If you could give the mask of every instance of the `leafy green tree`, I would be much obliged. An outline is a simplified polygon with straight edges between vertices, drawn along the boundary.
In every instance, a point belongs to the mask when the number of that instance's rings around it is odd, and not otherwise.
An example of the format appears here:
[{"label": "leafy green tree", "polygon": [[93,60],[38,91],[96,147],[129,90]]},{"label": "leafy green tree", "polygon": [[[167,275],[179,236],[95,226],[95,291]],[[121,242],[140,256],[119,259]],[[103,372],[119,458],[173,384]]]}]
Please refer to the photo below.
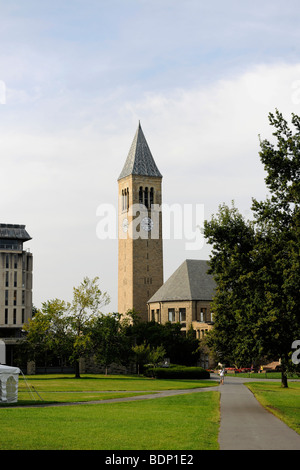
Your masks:
[{"label": "leafy green tree", "polygon": [[265,350],[269,353],[277,354],[281,361],[283,386],[287,386],[286,374],[291,364],[290,358],[292,354],[291,347],[293,340],[300,339],[300,298],[299,294],[300,286],[300,117],[292,113],[292,129],[277,109],[275,114],[269,113],[269,120],[274,129],[273,135],[276,139],[276,145],[266,140],[261,141],[261,148],[260,157],[267,174],[265,181],[271,195],[264,201],[260,202],[254,200],[252,208],[259,234],[259,250],[258,257],[263,256],[266,261],[267,270],[264,265],[260,271],[263,278],[266,295],[259,333]]},{"label": "leafy green tree", "polygon": [[36,310],[34,318],[30,319],[27,323],[23,325],[23,329],[26,334],[25,338],[23,339],[24,351],[26,351],[27,359],[37,361],[41,356],[45,361],[45,358],[49,349],[49,338],[48,333],[50,325],[50,318],[45,315],[40,311]]},{"label": "leafy green tree", "polygon": [[109,365],[113,363],[117,363],[121,364],[127,361],[129,345],[128,344],[128,339],[125,334],[121,319],[121,315],[118,313],[110,313],[108,314],[102,314],[93,320],[91,327],[91,339],[93,352],[97,361],[105,366],[106,374]]},{"label": "leafy green tree", "polygon": [[166,354],[166,352],[163,346],[161,345],[157,347],[150,350],[149,359],[150,363],[152,364],[154,369],[164,358]]},{"label": "leafy green tree", "polygon": [[180,322],[175,324],[168,322],[165,324],[161,324],[153,321],[149,322],[137,321],[128,326],[126,334],[130,337],[133,345],[142,345],[144,342],[149,345],[152,350],[161,346],[165,349],[165,356],[169,358],[172,363],[188,365],[196,363],[199,344],[197,339],[190,335],[184,336],[182,334]]},{"label": "leafy green tree", "polygon": [[149,344],[147,345],[145,341],[143,344],[137,345],[132,346],[132,350],[134,354],[136,360],[137,366],[138,375],[140,375],[140,371],[142,366],[149,362],[150,354],[150,346]]},{"label": "leafy green tree", "polygon": [[251,281],[250,274],[256,271],[251,254],[255,245],[255,234],[253,224],[244,220],[234,205],[230,208],[225,205],[221,205],[217,216],[213,216],[210,222],[205,222],[205,235],[213,247],[210,263],[210,269],[214,276],[217,286],[216,293],[212,305],[212,310],[214,314],[214,328],[208,332],[205,341],[215,352],[219,362],[241,365],[246,365],[259,362],[262,352],[253,335],[253,329],[257,321],[256,310],[254,306],[257,296],[253,296],[255,287]]},{"label": "leafy green tree", "polygon": [[73,299],[70,305],[68,313],[69,334],[72,339],[72,353],[70,357],[75,366],[75,373],[77,378],[80,378],[79,363],[80,358],[84,357],[90,354],[92,347],[91,335],[94,322],[97,317],[101,316],[101,308],[109,303],[110,299],[107,293],[102,293],[98,284],[99,277],[91,279],[85,277],[82,283],[77,287],[73,289]]},{"label": "leafy green tree", "polygon": [[154,348],[150,348],[150,345],[145,342],[142,344],[133,346],[132,349],[135,355],[138,367],[138,376],[140,373],[140,367],[146,364],[152,365],[153,377],[154,375],[154,371],[157,366],[166,356],[166,352],[163,346],[161,345]]},{"label": "leafy green tree", "polygon": [[66,313],[68,310],[68,304],[61,300],[57,299],[53,299],[43,303],[41,310],[35,309],[35,315],[29,322],[24,325],[24,330],[26,334],[25,338],[25,342],[28,358],[37,362],[42,361],[46,364],[53,357],[59,358],[62,366],[70,353],[71,344],[67,332],[67,322]]},{"label": "leafy green tree", "polygon": [[282,366],[282,386],[287,387],[287,372],[290,365],[291,347],[294,340],[300,338],[300,306],[299,302],[300,272],[300,234],[299,230],[300,170],[300,119],[293,114],[292,123],[297,131],[293,134],[280,113],[277,110],[275,115],[269,114],[270,123],[276,130],[273,135],[277,138],[277,147],[266,140],[260,142],[261,148],[260,157],[267,173],[265,180],[271,195],[263,202],[253,201],[252,209],[254,218],[252,222],[244,220],[235,207],[220,206],[218,215],[205,224],[205,235],[212,247],[211,270],[217,283],[217,292],[213,303],[214,315],[214,328],[207,336],[207,342],[221,361],[244,364],[259,362],[263,357],[271,359],[280,358]]}]

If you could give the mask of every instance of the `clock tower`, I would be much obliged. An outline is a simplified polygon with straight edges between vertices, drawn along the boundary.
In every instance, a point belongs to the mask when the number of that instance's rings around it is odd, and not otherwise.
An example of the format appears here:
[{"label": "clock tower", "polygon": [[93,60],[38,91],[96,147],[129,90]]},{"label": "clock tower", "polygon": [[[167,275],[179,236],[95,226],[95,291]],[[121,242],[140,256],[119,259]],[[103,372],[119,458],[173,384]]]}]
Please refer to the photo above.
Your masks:
[{"label": "clock tower", "polygon": [[162,176],[156,165],[144,135],[140,124],[139,124],[122,171],[118,179],[119,201],[118,213],[119,239],[118,266],[118,312],[124,314],[129,310],[134,309],[140,316],[143,321],[148,321],[147,302],[163,284],[163,259],[162,236],[162,216],[161,212],[162,194],[161,188]]}]

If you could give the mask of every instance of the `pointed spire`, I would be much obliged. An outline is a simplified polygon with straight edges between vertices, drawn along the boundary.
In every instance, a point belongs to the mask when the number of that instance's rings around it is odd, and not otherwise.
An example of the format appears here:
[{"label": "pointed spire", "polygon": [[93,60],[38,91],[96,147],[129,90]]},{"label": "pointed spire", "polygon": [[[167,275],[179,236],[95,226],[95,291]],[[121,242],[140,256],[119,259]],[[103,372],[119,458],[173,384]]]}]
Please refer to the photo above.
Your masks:
[{"label": "pointed spire", "polygon": [[137,175],[158,177],[163,178],[157,167],[148,145],[142,130],[141,126],[140,121],[137,130],[131,146],[124,166],[118,180],[127,176],[131,175]]}]

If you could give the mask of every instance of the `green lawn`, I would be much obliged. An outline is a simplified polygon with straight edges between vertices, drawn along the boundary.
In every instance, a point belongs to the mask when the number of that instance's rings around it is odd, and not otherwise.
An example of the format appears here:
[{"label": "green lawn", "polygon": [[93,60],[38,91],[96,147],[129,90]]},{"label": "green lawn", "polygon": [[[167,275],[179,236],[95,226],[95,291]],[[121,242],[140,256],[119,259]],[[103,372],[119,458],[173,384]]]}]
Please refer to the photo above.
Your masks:
[{"label": "green lawn", "polygon": [[[15,404],[10,404],[5,406],[12,407],[30,405],[35,404],[35,405],[43,403],[46,404],[84,402],[97,401],[110,399],[123,398],[141,395],[145,395],[149,393],[155,393],[153,392],[136,392],[138,393],[130,392],[108,392],[104,393],[100,392],[90,392],[86,391],[78,392],[67,391],[55,392],[42,392],[42,401],[36,393],[30,393],[25,390],[19,392],[18,397],[18,402]],[[1,404],[0,409],[4,407],[5,405]]]},{"label": "green lawn", "polygon": [[13,450],[191,450],[201,449],[205,450],[218,449],[219,409],[219,392],[201,392],[135,402],[127,402],[95,405],[91,404],[59,407],[19,408],[0,408],[0,426],[1,430],[0,449]]},{"label": "green lawn", "polygon": [[84,375],[79,379],[74,378],[74,375],[43,375],[26,376],[26,380],[21,376],[19,380],[19,385],[18,404],[32,404],[33,400],[40,401],[39,397],[46,402],[59,402],[90,401],[124,397],[164,390],[182,389],[215,386],[217,382],[206,380],[158,380],[150,378],[134,376],[126,376]]},{"label": "green lawn", "polygon": [[289,426],[300,434],[300,382],[293,382],[289,381],[288,388],[282,388],[280,383],[270,382],[264,382],[244,383],[254,394],[257,399],[264,407],[286,423]]},{"label": "green lawn", "polygon": [[[210,380],[180,380],[170,379],[166,380],[160,379],[159,380],[141,376],[107,375],[82,375],[81,379],[77,379],[72,375],[54,375],[40,375],[26,376],[26,381],[35,387],[37,391],[47,390],[64,391],[72,389],[73,391],[80,390],[104,391],[113,390],[133,391],[145,390],[150,391],[157,390],[178,389],[195,388],[203,386],[213,386],[217,383]],[[19,386],[21,387],[25,380],[20,375]]]},{"label": "green lawn", "polygon": [[[219,404],[220,396],[218,391],[188,393],[176,396],[129,402],[88,404],[57,407],[18,407],[23,404],[43,404],[35,394],[37,402],[31,400],[25,380],[20,376],[19,387],[19,400],[16,405],[0,406],[0,427],[1,431],[0,450],[154,450],[209,450],[218,449],[218,436],[220,416]],[[65,402],[90,401],[152,393],[156,391],[204,387],[217,385],[217,382],[202,380],[160,380],[134,376],[108,376],[100,375],[84,376],[80,379],[76,379],[72,376],[55,375],[26,377],[28,385],[36,390],[45,402]],[[259,382],[245,383],[265,407],[300,433],[300,382],[289,382],[289,387],[284,390],[278,382]]]},{"label": "green lawn", "polygon": [[[17,404],[0,405],[0,427],[1,431],[0,450],[97,450],[179,450],[218,449],[219,407],[219,392],[188,393],[183,395],[132,402],[88,404],[66,406],[38,407],[18,406],[32,404],[42,404],[48,402],[70,402],[98,400],[151,393],[162,390],[189,389],[201,387],[216,386],[217,382],[202,380],[160,380],[135,376],[86,375],[76,380],[73,375],[43,375],[39,376],[26,376],[26,380],[21,376],[19,382],[19,399]],[[31,391],[36,390],[43,400],[43,403],[35,393],[36,402],[32,400],[26,383],[30,386]]]},{"label": "green lawn", "polygon": [[[233,377],[243,378],[260,379],[268,379],[266,380],[273,379],[281,379],[281,372],[271,372],[253,373],[255,372],[249,373],[241,373],[227,372],[228,376]],[[291,379],[298,379],[300,378],[298,374],[294,373],[288,373],[288,378]]]}]

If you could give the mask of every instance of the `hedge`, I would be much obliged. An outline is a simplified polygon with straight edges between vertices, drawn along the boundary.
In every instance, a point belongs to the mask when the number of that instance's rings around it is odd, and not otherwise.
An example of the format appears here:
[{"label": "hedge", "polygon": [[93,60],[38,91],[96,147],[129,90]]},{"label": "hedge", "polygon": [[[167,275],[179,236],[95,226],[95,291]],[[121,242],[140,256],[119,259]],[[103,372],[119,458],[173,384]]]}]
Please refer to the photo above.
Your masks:
[{"label": "hedge", "polygon": [[144,371],[144,375],[154,377],[158,379],[210,379],[210,373],[206,370],[200,367],[184,367],[180,366],[178,367],[173,367],[165,368],[167,367],[152,368],[152,367]]}]

